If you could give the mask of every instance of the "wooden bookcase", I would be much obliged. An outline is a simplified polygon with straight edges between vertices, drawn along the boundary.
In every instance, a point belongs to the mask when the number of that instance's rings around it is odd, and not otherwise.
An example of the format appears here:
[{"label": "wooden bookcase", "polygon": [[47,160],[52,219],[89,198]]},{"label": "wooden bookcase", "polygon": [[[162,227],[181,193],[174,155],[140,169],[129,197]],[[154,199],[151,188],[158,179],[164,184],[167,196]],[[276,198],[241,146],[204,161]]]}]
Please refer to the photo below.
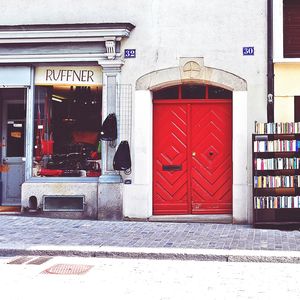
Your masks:
[{"label": "wooden bookcase", "polygon": [[280,134],[252,134],[253,190],[253,226],[263,228],[272,228],[293,227],[300,228],[300,133],[282,133]]}]

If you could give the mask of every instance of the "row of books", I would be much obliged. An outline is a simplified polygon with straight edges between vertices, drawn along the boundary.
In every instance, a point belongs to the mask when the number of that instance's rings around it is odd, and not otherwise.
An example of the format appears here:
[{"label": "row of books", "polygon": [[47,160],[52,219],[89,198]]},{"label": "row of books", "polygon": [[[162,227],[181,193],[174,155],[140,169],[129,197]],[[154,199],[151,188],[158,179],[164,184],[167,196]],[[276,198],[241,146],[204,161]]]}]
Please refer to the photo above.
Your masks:
[{"label": "row of books", "polygon": [[260,140],[255,140],[254,143],[254,152],[281,152],[298,151],[300,148],[300,140],[274,140],[270,141]]},{"label": "row of books", "polygon": [[254,182],[253,184],[254,188],[281,188],[283,187],[288,188],[299,187],[300,185],[300,175],[292,175],[290,176],[254,176]]},{"label": "row of books", "polygon": [[258,134],[295,134],[300,133],[300,122],[287,122],[269,123],[255,122],[255,133]]},{"label": "row of books", "polygon": [[254,205],[255,209],[259,209],[276,208],[280,209],[281,208],[300,208],[300,196],[265,196],[261,197],[254,197]]},{"label": "row of books", "polygon": [[271,158],[265,159],[261,158],[257,158],[254,160],[254,164],[255,170],[278,170],[295,169],[299,169],[300,167],[300,158],[296,157],[291,157],[293,158],[284,157],[286,158]]}]

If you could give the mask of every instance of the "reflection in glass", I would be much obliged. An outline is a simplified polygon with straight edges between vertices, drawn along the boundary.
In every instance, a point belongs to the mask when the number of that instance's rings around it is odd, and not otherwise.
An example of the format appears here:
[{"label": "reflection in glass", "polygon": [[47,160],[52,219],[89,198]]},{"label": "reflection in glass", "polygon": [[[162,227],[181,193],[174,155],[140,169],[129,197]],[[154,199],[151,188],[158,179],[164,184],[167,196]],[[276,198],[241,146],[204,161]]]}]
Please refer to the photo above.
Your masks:
[{"label": "reflection in glass", "polygon": [[101,87],[79,86],[36,86],[35,110],[34,159],[34,176],[52,176],[75,177],[96,177],[100,176],[100,164],[101,152],[99,138],[99,131],[101,124],[101,110],[102,104],[101,91]]}]

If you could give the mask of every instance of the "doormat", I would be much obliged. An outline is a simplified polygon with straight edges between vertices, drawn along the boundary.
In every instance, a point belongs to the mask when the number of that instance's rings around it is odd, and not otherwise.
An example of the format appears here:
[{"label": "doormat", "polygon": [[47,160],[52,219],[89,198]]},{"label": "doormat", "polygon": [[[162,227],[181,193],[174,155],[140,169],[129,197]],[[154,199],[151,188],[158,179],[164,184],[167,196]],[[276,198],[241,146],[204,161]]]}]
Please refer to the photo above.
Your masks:
[{"label": "doormat", "polygon": [[21,212],[21,206],[0,206],[0,213],[3,212]]},{"label": "doormat", "polygon": [[81,275],[86,273],[94,266],[89,265],[85,265],[69,264],[57,264],[43,271],[42,274],[47,274],[66,275]]}]

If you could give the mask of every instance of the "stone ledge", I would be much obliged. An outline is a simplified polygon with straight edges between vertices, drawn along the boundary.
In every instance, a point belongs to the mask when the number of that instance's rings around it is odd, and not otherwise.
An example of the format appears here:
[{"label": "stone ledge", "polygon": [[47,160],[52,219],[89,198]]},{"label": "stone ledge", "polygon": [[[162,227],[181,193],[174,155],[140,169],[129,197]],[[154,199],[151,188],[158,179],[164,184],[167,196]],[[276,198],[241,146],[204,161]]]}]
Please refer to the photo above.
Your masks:
[{"label": "stone ledge", "polygon": [[237,262],[274,263],[300,263],[300,253],[293,251],[267,251],[245,250],[229,250],[207,249],[187,249],[165,248],[136,248],[100,246],[52,246],[47,246],[15,247],[4,247],[0,248],[0,256],[19,256],[23,255],[34,256],[65,256],[115,258],[149,259],[160,260],[170,259],[171,260],[184,260],[207,261],[211,261],[228,262],[232,263]]}]

